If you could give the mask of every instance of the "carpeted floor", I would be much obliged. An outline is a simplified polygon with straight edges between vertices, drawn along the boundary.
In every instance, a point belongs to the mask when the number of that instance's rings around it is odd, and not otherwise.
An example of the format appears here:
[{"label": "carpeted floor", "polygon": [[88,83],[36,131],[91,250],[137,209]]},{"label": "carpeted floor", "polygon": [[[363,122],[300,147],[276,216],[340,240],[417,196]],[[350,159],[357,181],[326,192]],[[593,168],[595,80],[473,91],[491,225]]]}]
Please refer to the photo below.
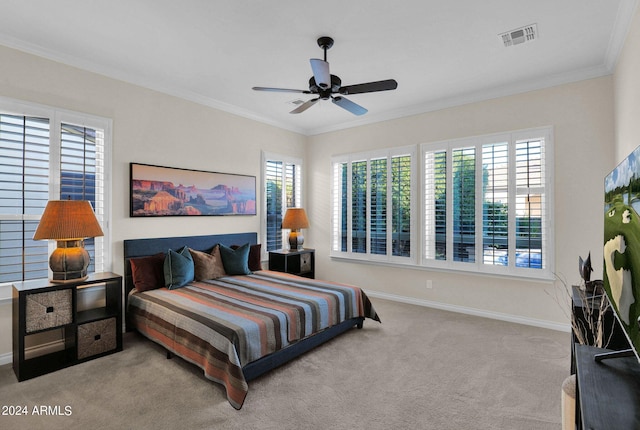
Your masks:
[{"label": "carpeted floor", "polygon": [[[383,429],[479,429],[540,430],[561,428],[560,392],[562,383],[569,372],[570,334],[376,299],[372,300],[382,320],[382,325],[367,319],[363,330],[352,330],[290,363],[252,382],[243,408],[238,411],[229,406],[222,387],[205,379],[200,370],[178,358],[167,360],[162,349],[137,334],[126,333],[124,351],[30,380],[18,383],[10,365],[0,366],[0,429],[11,429]],[[7,406],[26,406],[28,416],[6,416]],[[33,415],[33,409],[40,410],[41,405],[56,415]]]}]

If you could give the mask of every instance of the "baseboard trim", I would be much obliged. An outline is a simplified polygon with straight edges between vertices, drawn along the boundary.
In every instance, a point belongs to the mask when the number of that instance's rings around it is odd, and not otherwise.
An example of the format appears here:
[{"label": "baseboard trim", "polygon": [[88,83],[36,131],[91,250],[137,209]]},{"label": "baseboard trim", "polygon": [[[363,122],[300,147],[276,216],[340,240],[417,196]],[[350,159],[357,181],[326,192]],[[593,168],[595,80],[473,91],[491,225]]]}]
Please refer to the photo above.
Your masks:
[{"label": "baseboard trim", "polygon": [[4,365],[12,363],[13,356],[12,352],[7,352],[9,353],[0,354],[0,365]]},{"label": "baseboard trim", "polygon": [[371,297],[421,306],[443,310],[481,317],[543,328],[564,332],[571,332],[570,324],[566,324],[515,315],[489,311],[480,309],[448,304],[444,303],[409,297],[368,290],[367,289],[366,294]]}]

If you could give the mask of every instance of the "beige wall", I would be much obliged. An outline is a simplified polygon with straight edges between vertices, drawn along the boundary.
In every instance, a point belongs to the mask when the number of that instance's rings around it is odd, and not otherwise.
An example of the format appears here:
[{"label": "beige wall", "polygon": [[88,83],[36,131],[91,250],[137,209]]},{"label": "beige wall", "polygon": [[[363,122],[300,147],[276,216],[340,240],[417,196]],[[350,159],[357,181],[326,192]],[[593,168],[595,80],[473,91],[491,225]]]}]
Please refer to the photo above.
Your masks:
[{"label": "beige wall", "polygon": [[616,136],[615,143],[615,156],[616,164],[621,161],[640,144],[640,6],[636,11],[615,71],[614,79],[615,99]]},{"label": "beige wall", "polygon": [[[60,107],[113,119],[112,188],[112,248],[113,270],[122,273],[122,240],[128,238],[249,231],[259,231],[261,217],[129,219],[128,162],[135,162],[254,175],[260,180],[260,150],[306,158],[307,203],[312,226],[306,233],[306,245],[317,248],[317,276],[361,285],[374,293],[392,295],[412,301],[530,322],[567,325],[566,313],[554,298],[558,285],[495,277],[349,263],[329,259],[329,211],[330,157],[335,154],[427,142],[549,125],[555,129],[555,193],[556,271],[570,282],[577,282],[577,257],[591,250],[596,272],[601,272],[601,214],[603,177],[621,158],[638,144],[639,89],[638,20],[637,16],[614,79],[606,77],[557,87],[306,138],[300,135],[166,95],[0,46],[0,96]],[[11,294],[0,290],[0,359],[11,352],[10,308],[6,299]],[[433,289],[425,289],[426,280],[433,280]]]},{"label": "beige wall", "polygon": [[[549,125],[554,127],[555,191],[554,213],[556,272],[570,283],[578,283],[578,256],[586,256],[590,250],[596,273],[601,272],[602,213],[603,179],[612,164],[614,131],[612,77],[604,77],[548,89],[461,106],[396,120],[310,137],[308,171],[313,172],[309,182],[310,228],[305,243],[319,250],[316,257],[318,276],[355,284],[384,295],[394,295],[410,301],[502,318],[551,326],[567,326],[568,305],[560,306],[556,293],[562,299],[566,297],[558,288],[560,283],[531,282],[510,278],[383,266],[333,260],[328,256],[330,233],[329,211],[330,161],[332,155],[375,148],[410,145]],[[426,280],[431,280],[433,287],[426,289]]]},{"label": "beige wall", "polygon": [[[262,201],[261,182],[261,150],[303,158],[305,154],[305,140],[304,136],[170,96],[60,64],[0,46],[0,96],[77,111],[113,119],[113,142],[111,179],[112,187],[112,218],[111,239],[113,272],[123,273],[123,239],[253,231],[259,231],[261,207],[258,203],[258,216],[216,217],[187,218],[181,217],[142,219],[129,217],[129,162],[136,162],[176,167],[252,175],[257,176],[258,202]],[[10,289],[0,287],[0,359],[11,351],[10,302]]]}]

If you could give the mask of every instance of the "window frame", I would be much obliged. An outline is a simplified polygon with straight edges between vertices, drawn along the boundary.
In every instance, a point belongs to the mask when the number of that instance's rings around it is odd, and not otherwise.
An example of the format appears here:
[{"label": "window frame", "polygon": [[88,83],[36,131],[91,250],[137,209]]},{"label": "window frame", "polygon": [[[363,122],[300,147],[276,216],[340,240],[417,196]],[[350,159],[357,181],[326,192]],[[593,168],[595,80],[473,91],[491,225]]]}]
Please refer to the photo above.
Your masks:
[{"label": "window frame", "polygon": [[[418,191],[417,182],[417,149],[415,145],[333,156],[331,160],[331,228],[330,257],[335,258],[342,258],[354,260],[403,265],[416,265],[418,260],[419,238],[417,230],[418,199],[415,198]],[[410,234],[410,251],[409,256],[393,255],[393,217],[386,217],[386,253],[373,253],[371,249],[371,191],[371,160],[386,159],[387,164],[386,179],[386,208],[387,214],[392,214],[393,202],[392,190],[393,186],[392,159],[404,156],[410,156]],[[351,196],[353,195],[352,170],[353,163],[366,162],[366,169],[367,175],[365,208],[366,212],[365,225],[366,231],[365,252],[353,252],[353,213]],[[346,251],[342,251],[342,210],[336,211],[338,207],[342,208],[342,180],[338,181],[338,166],[347,163],[347,229],[346,234],[347,240]]]},{"label": "window frame", "polygon": [[[264,260],[268,258],[267,239],[268,218],[267,205],[267,163],[271,161],[276,162],[280,162],[284,165],[295,165],[298,171],[295,176],[296,184],[295,183],[296,195],[294,197],[295,202],[293,207],[304,207],[304,164],[302,158],[289,156],[270,152],[262,151],[261,169],[262,197],[262,204],[261,231],[262,243],[265,244],[262,248],[262,254],[261,258]],[[281,193],[282,215],[283,219],[287,208],[287,197],[286,193]],[[281,228],[282,242],[282,247],[286,249],[288,244],[287,239],[287,230]],[[286,168],[282,168],[282,173],[283,185],[285,184]]]},{"label": "window frame", "polygon": [[[554,212],[554,130],[552,125],[534,128],[491,134],[364,152],[336,155],[331,158],[330,255],[331,259],[343,259],[375,264],[386,264],[396,266],[412,266],[419,269],[437,270],[495,276],[548,281],[554,279],[555,261],[555,242],[552,216]],[[509,216],[508,225],[509,254],[506,266],[484,263],[483,251],[483,146],[506,140],[509,147],[509,171],[514,170],[515,156],[512,147],[518,141],[544,139],[544,186],[544,190],[542,251],[544,264],[542,268],[515,267],[515,216]],[[365,253],[352,252],[351,241],[351,202],[347,201],[347,240],[346,251],[342,251],[342,191],[337,189],[336,181],[342,182],[340,164],[345,162],[349,166],[346,175],[348,181],[347,196],[351,199],[351,163],[403,152],[412,152],[411,183],[412,204],[411,223],[411,258],[401,257],[389,258],[385,255]],[[475,147],[475,243],[476,257],[473,263],[453,261],[452,243],[453,239],[451,234],[453,210],[451,194],[452,180],[451,148]],[[429,173],[426,169],[425,152],[446,151],[447,200],[446,205],[447,228],[446,232],[447,260],[427,258],[425,233],[427,229],[426,191]],[[515,187],[511,183],[513,176],[509,178],[509,206],[515,197]],[[432,223],[436,215],[430,215]],[[367,217],[371,216],[368,209]]]},{"label": "window frame", "polygon": [[[84,127],[104,130],[104,148],[103,159],[95,162],[102,165],[98,167],[102,171],[104,180],[103,189],[103,205],[93,209],[103,217],[100,221],[104,236],[96,239],[96,246],[99,241],[102,249],[101,262],[94,267],[96,272],[110,271],[112,266],[111,239],[112,199],[111,165],[112,143],[112,119],[51,106],[28,102],[4,97],[0,97],[0,111],[5,114],[21,116],[47,118],[49,122],[49,181],[48,200],[55,200],[60,199],[61,177],[61,124],[64,123]],[[39,221],[42,215],[6,215],[0,214],[0,219],[4,220],[25,221]],[[57,245],[55,241],[48,241],[48,256],[54,251]],[[48,278],[53,275],[47,261]],[[0,284],[2,286],[12,284],[9,282]]]},{"label": "window frame", "polygon": [[[555,245],[553,224],[550,216],[554,213],[553,205],[554,201],[553,192],[554,188],[553,175],[554,170],[553,153],[553,126],[528,129],[438,142],[421,144],[421,177],[424,179],[426,173],[425,156],[427,152],[447,151],[447,196],[451,191],[451,150],[465,147],[472,147],[476,148],[475,169],[475,188],[476,192],[475,207],[475,253],[477,257],[473,263],[457,261],[447,254],[446,260],[427,259],[425,250],[427,245],[424,231],[421,232],[422,245],[421,250],[421,266],[426,268],[533,279],[546,280],[554,279]],[[482,257],[483,245],[483,196],[482,192],[483,182],[482,150],[484,145],[497,144],[504,142],[508,143],[509,153],[509,178],[508,197],[509,207],[515,206],[516,193],[515,178],[515,146],[518,141],[542,139],[544,143],[544,204],[542,217],[544,221],[542,242],[543,264],[541,269],[515,266],[515,253],[516,217],[514,211],[509,210],[508,221],[508,254],[506,266],[485,264]],[[450,198],[447,198],[447,228],[451,226],[453,204]],[[425,189],[421,194],[421,220],[425,220],[427,215],[425,205]],[[452,237],[447,229],[447,252],[452,249]]]}]

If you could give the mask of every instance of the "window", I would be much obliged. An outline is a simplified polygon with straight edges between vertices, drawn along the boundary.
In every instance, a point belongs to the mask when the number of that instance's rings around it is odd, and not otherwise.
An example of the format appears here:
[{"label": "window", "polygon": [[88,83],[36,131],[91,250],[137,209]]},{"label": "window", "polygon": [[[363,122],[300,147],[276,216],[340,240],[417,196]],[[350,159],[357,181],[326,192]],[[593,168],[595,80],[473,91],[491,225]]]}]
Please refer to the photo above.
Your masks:
[{"label": "window", "polygon": [[436,144],[423,145],[424,173],[424,208],[425,220],[423,264],[427,266],[546,278],[552,275],[552,239],[549,219],[551,186],[551,129],[544,128],[496,136],[488,136]]},{"label": "window", "polygon": [[373,153],[348,155],[334,158],[332,162],[333,166],[332,191],[332,255],[405,263],[409,263],[415,261],[412,243],[415,243],[415,208],[413,203],[415,176],[414,162],[415,156],[415,148],[399,148]]},{"label": "window", "polygon": [[282,243],[286,243],[285,231],[281,228],[282,220],[288,207],[302,207],[302,160],[270,154],[263,154],[263,177],[265,201],[264,205],[265,209],[264,230],[265,238],[262,242],[266,244],[265,252],[284,248]]},{"label": "window", "polygon": [[[48,277],[48,257],[56,245],[53,241],[33,241],[32,238],[48,199],[89,199],[106,236],[108,233],[106,171],[106,158],[111,121],[46,107],[2,99],[0,103],[0,284],[9,282]],[[90,271],[104,271],[110,264],[107,249],[109,241],[104,237],[85,240],[85,245],[91,257]]]},{"label": "window", "polygon": [[[552,214],[552,128],[546,127],[498,135],[484,136],[422,145],[420,163],[416,162],[417,147],[396,148],[387,150],[338,156],[332,159],[332,197],[331,256],[337,257],[396,264],[406,264],[432,268],[545,279],[553,277],[553,239],[549,213]],[[422,196],[420,213],[415,205],[420,194]]]}]

